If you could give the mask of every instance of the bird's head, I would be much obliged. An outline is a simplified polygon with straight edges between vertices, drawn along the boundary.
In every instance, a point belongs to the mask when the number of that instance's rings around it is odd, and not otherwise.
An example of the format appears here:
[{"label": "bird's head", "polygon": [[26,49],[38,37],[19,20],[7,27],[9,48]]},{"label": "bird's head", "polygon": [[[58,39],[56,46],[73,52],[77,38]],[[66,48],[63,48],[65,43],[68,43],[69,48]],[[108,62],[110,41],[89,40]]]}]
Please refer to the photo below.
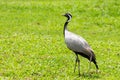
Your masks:
[{"label": "bird's head", "polygon": [[68,22],[71,20],[72,16],[70,13],[66,13],[62,16],[64,16],[68,18],[67,21]]}]

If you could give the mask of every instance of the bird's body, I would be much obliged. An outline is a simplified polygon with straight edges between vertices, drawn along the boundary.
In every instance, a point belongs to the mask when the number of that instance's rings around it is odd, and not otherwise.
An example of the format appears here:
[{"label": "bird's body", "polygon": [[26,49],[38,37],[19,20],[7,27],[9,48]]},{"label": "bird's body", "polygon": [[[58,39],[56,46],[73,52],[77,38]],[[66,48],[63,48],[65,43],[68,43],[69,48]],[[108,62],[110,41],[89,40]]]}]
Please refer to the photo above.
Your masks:
[{"label": "bird's body", "polygon": [[[89,50],[90,47],[86,41],[86,39],[85,41],[82,37],[75,34],[66,30],[65,31],[65,42],[68,48],[76,52],[83,52],[88,48]],[[87,53],[86,55],[88,55]],[[70,36],[69,37],[69,35],[70,35]]]},{"label": "bird's body", "polygon": [[[76,64],[78,61],[78,66],[79,66],[80,66],[80,61],[78,57],[78,55],[80,55],[88,59],[89,61],[94,63],[97,69],[98,69],[98,64],[97,66],[95,55],[93,51],[85,39],[82,38],[82,37],[75,34],[67,30],[67,26],[69,22],[72,17],[72,15],[68,13],[67,12],[64,16],[68,18],[64,25],[64,33],[63,31],[64,34],[65,42],[68,48],[73,51],[76,55],[77,57],[76,58],[74,72],[76,68]],[[80,71],[79,67],[78,68],[79,72],[80,75]]]},{"label": "bird's body", "polygon": [[[80,55],[84,57],[85,55],[85,58],[89,59],[89,55],[90,57],[92,53],[92,57],[95,58],[95,56],[92,49],[91,48],[85,39],[80,36],[68,31],[69,30],[65,30],[65,42],[68,48],[74,52],[78,52]],[[69,35],[70,35],[70,36],[69,37]],[[82,54],[83,53],[85,54]]]},{"label": "bird's body", "polygon": [[[90,60],[90,56],[92,56],[92,60],[90,61],[95,61],[96,60],[95,55],[93,51],[85,39],[80,36],[68,31],[69,30],[65,30],[65,42],[68,48],[74,52],[75,52],[80,55],[88,59],[89,60]],[[70,35],[70,36],[69,37],[69,35]]]}]

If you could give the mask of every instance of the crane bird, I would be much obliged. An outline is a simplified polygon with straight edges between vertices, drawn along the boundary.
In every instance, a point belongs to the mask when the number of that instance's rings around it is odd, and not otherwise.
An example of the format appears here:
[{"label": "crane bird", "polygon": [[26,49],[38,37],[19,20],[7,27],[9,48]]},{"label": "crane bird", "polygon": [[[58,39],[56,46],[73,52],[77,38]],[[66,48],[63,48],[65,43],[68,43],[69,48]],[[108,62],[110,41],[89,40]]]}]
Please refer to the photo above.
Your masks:
[{"label": "crane bird", "polygon": [[97,64],[95,55],[93,51],[89,45],[86,41],[86,40],[82,38],[82,37],[75,34],[69,31],[68,32],[67,26],[70,21],[72,17],[73,16],[69,13],[64,14],[63,16],[67,17],[67,20],[64,25],[63,35],[64,33],[65,42],[68,48],[74,52],[76,56],[75,64],[74,69],[74,73],[76,69],[76,65],[78,64],[78,69],[79,75],[80,77],[80,60],[78,56],[78,55],[82,55],[81,56],[86,58],[90,61],[89,65],[89,69],[90,71],[91,63],[92,62],[95,64],[96,68],[96,73],[98,70],[98,65]]}]

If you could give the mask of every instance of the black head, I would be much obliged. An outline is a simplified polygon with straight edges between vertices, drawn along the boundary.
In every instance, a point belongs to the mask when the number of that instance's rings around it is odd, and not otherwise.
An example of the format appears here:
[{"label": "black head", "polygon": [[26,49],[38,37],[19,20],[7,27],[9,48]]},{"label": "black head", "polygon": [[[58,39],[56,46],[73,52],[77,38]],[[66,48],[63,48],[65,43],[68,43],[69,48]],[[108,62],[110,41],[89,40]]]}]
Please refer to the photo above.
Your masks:
[{"label": "black head", "polygon": [[72,15],[70,13],[66,13],[62,16],[68,17],[67,18],[71,17],[72,19]]},{"label": "black head", "polygon": [[66,13],[62,16],[64,16],[71,19],[72,17],[73,16],[69,13]]},{"label": "black head", "polygon": [[66,13],[62,16],[64,16],[68,18],[67,22],[69,22],[71,20],[72,16],[70,13]]}]

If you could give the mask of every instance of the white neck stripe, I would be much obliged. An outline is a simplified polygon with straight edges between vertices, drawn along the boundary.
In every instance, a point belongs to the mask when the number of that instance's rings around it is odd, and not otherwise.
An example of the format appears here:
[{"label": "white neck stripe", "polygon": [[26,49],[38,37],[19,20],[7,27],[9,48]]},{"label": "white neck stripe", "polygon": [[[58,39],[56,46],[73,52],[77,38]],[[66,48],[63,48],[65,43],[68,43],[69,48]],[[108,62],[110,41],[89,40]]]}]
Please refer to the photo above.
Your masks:
[{"label": "white neck stripe", "polygon": [[71,20],[71,16],[69,14],[68,17],[69,15],[68,22]]}]

